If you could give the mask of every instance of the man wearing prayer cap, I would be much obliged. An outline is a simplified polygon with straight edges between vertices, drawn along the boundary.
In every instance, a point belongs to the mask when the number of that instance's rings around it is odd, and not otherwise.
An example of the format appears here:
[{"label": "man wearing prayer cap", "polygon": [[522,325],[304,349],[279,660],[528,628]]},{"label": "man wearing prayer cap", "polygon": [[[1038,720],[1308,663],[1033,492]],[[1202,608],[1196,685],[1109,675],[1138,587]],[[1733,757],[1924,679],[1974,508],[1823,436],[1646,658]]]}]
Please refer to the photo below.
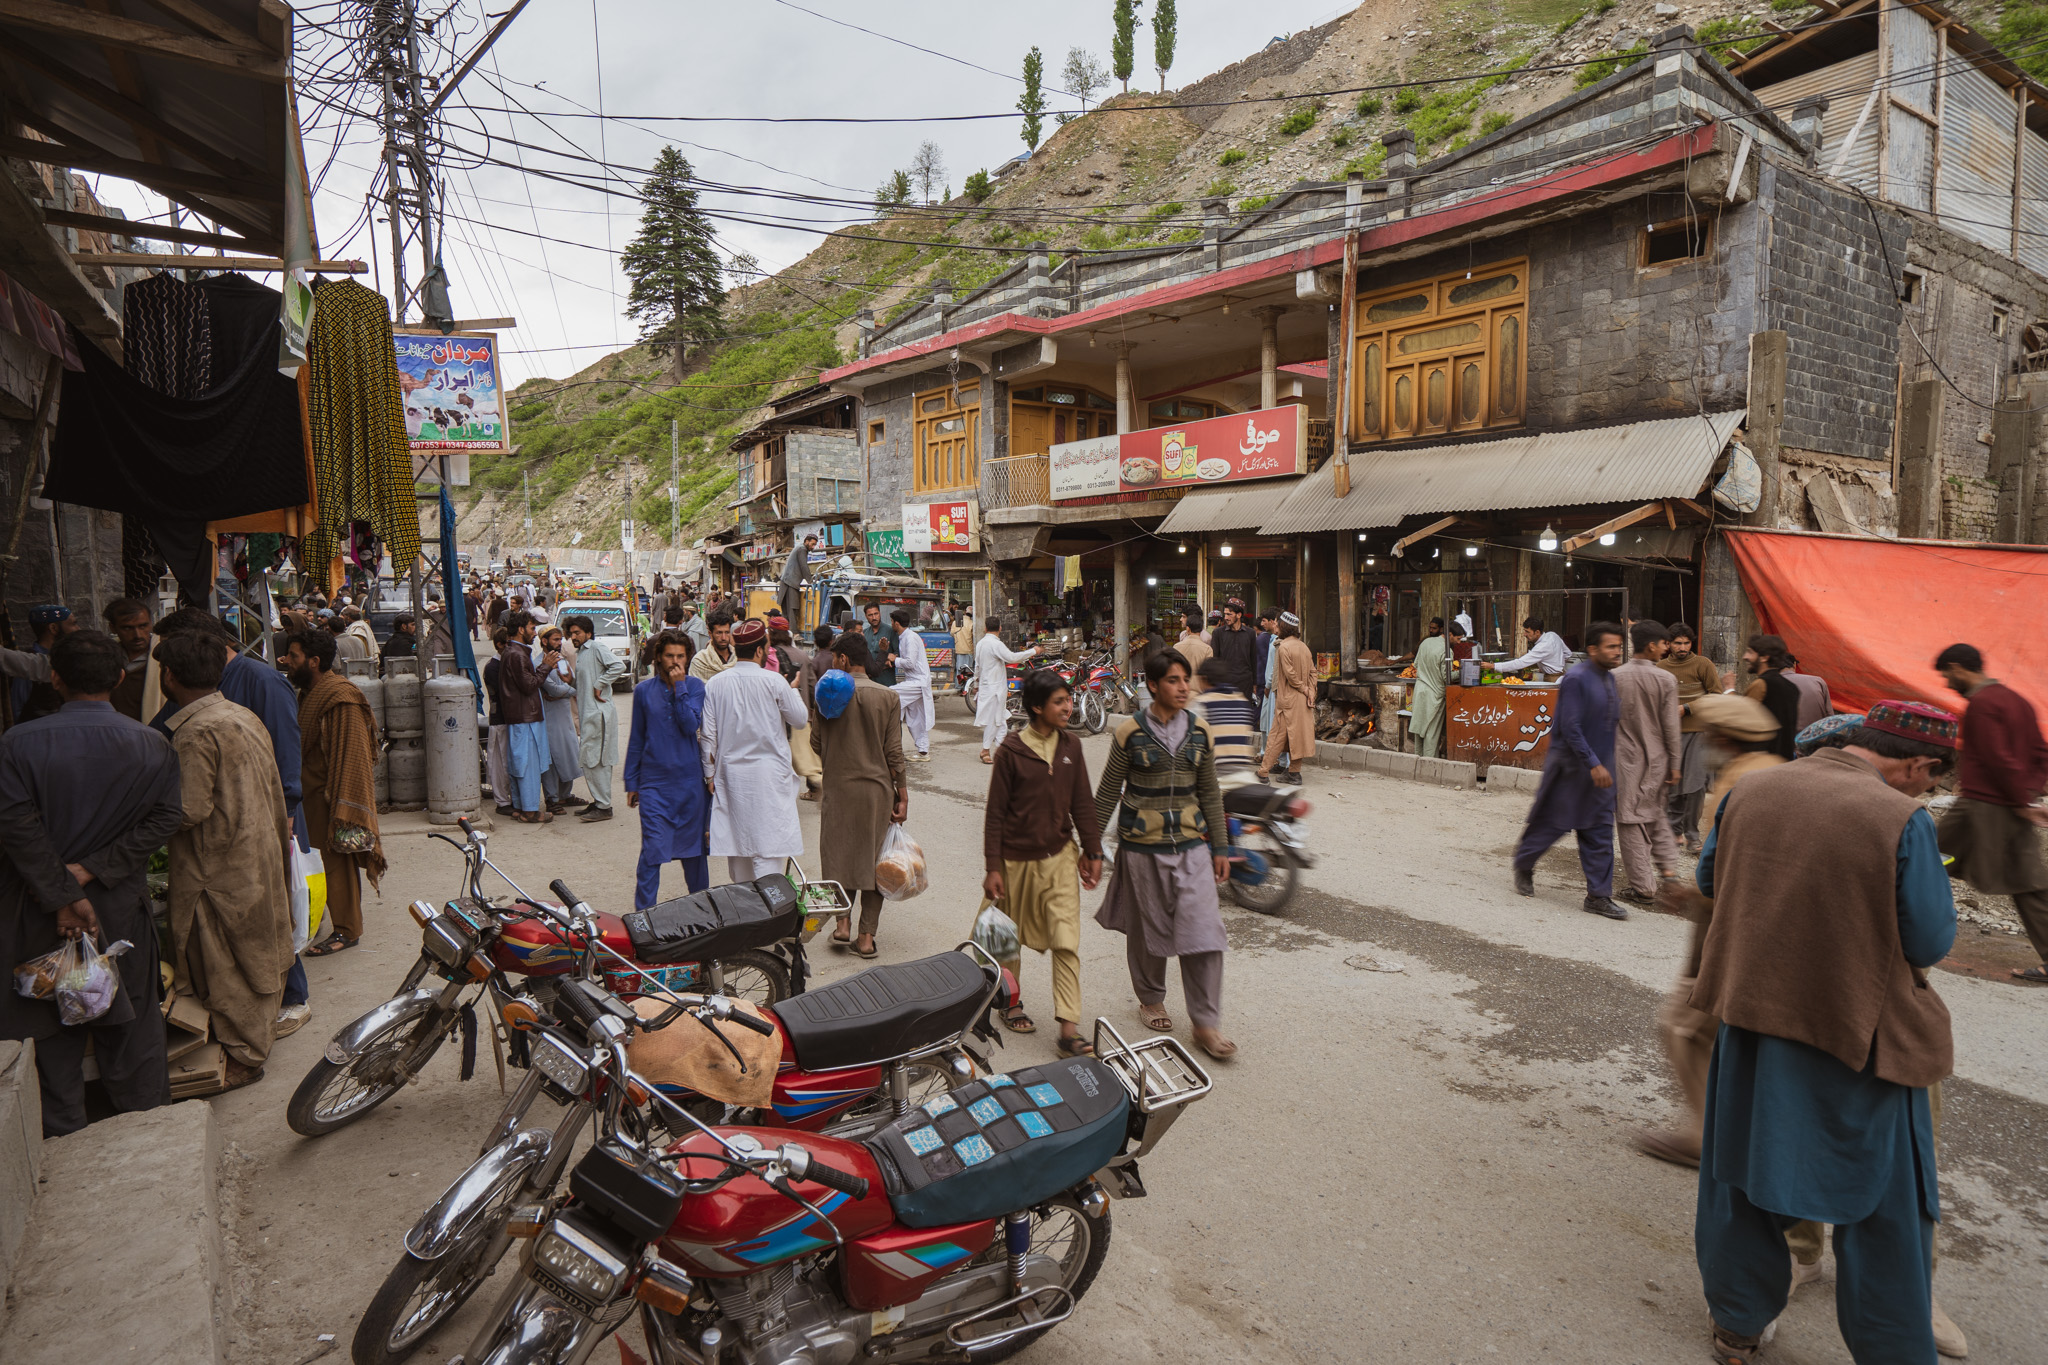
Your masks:
[{"label": "man wearing prayer cap", "polygon": [[1720,1020],[1706,1086],[1695,1238],[1718,1360],[1749,1361],[1784,1308],[1794,1280],[1786,1232],[1802,1220],[1834,1225],[1837,1320],[1854,1360],[1934,1365],[1937,1353],[1931,1274],[1939,1195],[1934,1135],[1936,1086],[1953,1068],[1949,1014],[1925,975],[1954,944],[1956,917],[1932,819],[1919,800],[1955,763],[1959,729],[1954,715],[1920,703],[1882,700],[1847,743],[1748,777],[1720,803],[1698,865],[1697,885],[1715,903],[1689,1004]]}]

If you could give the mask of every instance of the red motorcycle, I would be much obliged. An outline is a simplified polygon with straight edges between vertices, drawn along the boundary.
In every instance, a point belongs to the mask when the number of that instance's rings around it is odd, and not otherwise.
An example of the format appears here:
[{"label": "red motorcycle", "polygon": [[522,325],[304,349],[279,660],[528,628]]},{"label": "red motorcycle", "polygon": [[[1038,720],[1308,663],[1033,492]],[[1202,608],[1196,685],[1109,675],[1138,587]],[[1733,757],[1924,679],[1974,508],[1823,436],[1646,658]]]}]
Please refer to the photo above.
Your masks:
[{"label": "red motorcycle", "polygon": [[[658,1365],[1006,1359],[1072,1315],[1104,1263],[1110,1239],[1109,1199],[1145,1195],[1136,1166],[1181,1111],[1211,1088],[1204,1070],[1170,1037],[1150,1037],[1133,1048],[1098,1020],[1095,1055],[986,1078],[927,1102],[861,1143],[820,1136],[798,1146],[782,1130],[704,1126],[629,1071],[624,1040],[651,1022],[586,999],[591,1018],[574,1050],[578,1067],[610,1076],[595,1143],[569,1173],[567,1193],[511,1207],[500,1216],[505,1237],[528,1242],[518,1274],[469,1348],[448,1365],[575,1365],[636,1312]],[[685,1002],[677,1010],[716,1030],[718,1022]]]}]

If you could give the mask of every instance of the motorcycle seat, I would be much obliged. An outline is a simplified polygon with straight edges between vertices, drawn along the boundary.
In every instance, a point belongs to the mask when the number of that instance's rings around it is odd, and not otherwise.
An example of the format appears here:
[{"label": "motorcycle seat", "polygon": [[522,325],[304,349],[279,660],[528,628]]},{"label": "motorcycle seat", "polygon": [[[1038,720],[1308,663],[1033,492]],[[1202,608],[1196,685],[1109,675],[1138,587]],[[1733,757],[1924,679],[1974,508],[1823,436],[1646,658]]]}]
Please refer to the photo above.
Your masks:
[{"label": "motorcycle seat", "polygon": [[1272,786],[1253,783],[1224,790],[1224,805],[1227,813],[1237,815],[1262,815],[1272,806],[1274,796],[1283,794],[1283,790]]},{"label": "motorcycle seat", "polygon": [[1130,1094],[1107,1066],[1092,1058],[1083,1057],[975,1081],[927,1101],[867,1141],[899,1223],[915,1229],[993,1218],[1049,1199],[1099,1171],[1122,1150],[1130,1125]]},{"label": "motorcycle seat", "polygon": [[800,933],[804,912],[793,883],[784,875],[776,872],[751,883],[731,883],[667,901],[622,917],[636,959],[645,965],[713,961],[741,951],[771,947]]},{"label": "motorcycle seat", "polygon": [[785,1027],[798,1065],[806,1071],[825,1071],[873,1063],[935,1044],[967,1029],[990,992],[990,980],[984,969],[962,953],[948,952],[915,961],[874,967],[846,979],[813,988],[769,1007]]}]

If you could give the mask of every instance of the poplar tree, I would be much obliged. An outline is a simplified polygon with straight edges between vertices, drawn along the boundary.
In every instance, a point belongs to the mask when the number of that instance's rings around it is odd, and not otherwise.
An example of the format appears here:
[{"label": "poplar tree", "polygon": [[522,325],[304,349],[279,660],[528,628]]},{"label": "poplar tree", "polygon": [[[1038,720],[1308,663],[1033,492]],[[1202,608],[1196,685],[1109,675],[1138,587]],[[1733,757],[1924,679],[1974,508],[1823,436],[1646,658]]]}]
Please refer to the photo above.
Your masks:
[{"label": "poplar tree", "polygon": [[1177,0],[1156,0],[1154,16],[1151,26],[1154,34],[1154,64],[1159,76],[1161,94],[1166,91],[1166,76],[1173,63],[1177,36]]},{"label": "poplar tree", "polygon": [[631,282],[626,312],[640,327],[639,341],[656,357],[669,356],[675,381],[680,383],[689,349],[716,339],[722,334],[722,310],[726,298],[711,224],[699,205],[692,165],[672,146],[663,148],[642,191],[644,209],[638,234],[622,251],[620,266]]},{"label": "poplar tree", "polygon": [[1024,57],[1023,68],[1024,93],[1016,105],[1024,116],[1021,137],[1034,154],[1042,135],[1042,116],[1046,106],[1043,90],[1043,55],[1035,44]]},{"label": "poplar tree", "polygon": [[1113,7],[1113,35],[1111,47],[1112,72],[1121,84],[1124,92],[1128,92],[1129,80],[1135,69],[1135,32],[1137,21],[1136,10],[1141,0],[1115,0]]}]

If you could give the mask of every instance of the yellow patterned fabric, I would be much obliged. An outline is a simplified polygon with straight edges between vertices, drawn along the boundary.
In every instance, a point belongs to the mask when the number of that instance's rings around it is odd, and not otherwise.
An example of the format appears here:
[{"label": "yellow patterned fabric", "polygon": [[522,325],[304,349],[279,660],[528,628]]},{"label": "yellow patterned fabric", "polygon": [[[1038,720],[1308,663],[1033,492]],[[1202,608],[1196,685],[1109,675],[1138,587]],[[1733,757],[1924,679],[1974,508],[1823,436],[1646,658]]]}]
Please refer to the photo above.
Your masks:
[{"label": "yellow patterned fabric", "polygon": [[333,561],[348,522],[366,520],[390,556],[396,573],[406,573],[420,553],[419,517],[388,305],[382,296],[350,279],[323,283],[315,291],[316,308],[307,341],[309,434],[317,493],[318,523],[306,540],[302,561],[311,573]]}]

